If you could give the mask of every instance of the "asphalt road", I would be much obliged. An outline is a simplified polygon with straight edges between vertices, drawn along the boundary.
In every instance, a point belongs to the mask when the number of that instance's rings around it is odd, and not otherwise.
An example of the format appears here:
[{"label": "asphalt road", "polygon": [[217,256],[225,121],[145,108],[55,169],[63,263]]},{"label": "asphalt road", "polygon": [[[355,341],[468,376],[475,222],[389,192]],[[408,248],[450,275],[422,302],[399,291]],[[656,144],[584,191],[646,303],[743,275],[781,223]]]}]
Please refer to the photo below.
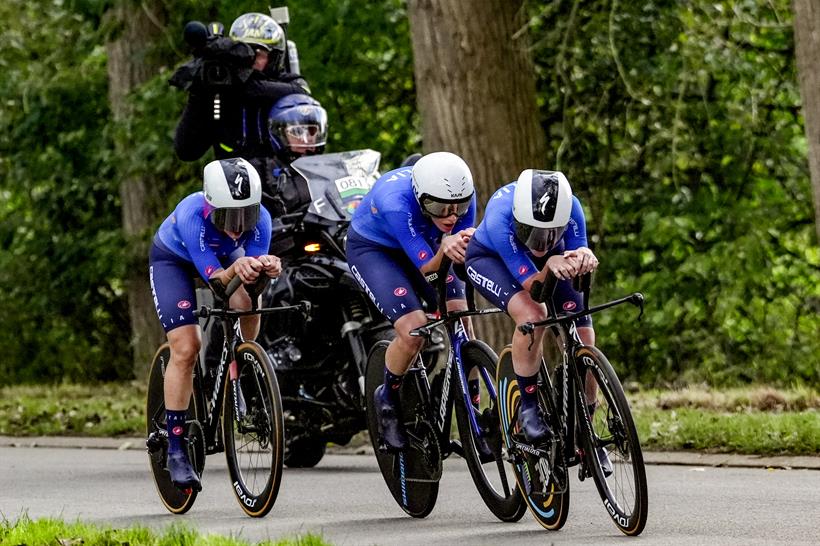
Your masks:
[{"label": "asphalt road", "polygon": [[13,520],[26,512],[32,519],[49,516],[125,527],[137,523],[158,529],[181,521],[206,533],[236,536],[252,541],[289,537],[313,531],[335,545],[366,544],[436,545],[441,544],[661,544],[665,545],[690,544],[727,545],[820,544],[820,471],[753,468],[717,468],[705,466],[648,465],[649,499],[649,521],[643,534],[635,540],[623,536],[611,523],[591,482],[573,482],[571,511],[565,528],[557,533],[543,530],[527,513],[521,521],[510,524],[497,521],[484,506],[472,484],[464,461],[454,457],[446,462],[437,505],[431,515],[421,521],[405,516],[389,494],[372,455],[327,455],[317,468],[306,470],[286,470],[277,504],[267,517],[255,520],[244,515],[232,494],[223,457],[215,454],[207,460],[203,490],[190,512],[182,517],[169,514],[160,504],[149,473],[146,453],[135,450],[0,447],[0,517]]}]

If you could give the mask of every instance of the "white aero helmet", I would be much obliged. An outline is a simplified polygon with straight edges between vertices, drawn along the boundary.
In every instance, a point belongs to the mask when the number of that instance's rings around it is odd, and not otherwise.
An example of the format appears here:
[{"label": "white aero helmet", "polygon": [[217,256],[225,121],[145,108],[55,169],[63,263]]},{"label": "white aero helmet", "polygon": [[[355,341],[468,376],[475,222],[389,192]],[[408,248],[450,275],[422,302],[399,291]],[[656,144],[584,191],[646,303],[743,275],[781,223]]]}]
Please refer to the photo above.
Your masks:
[{"label": "white aero helmet", "polygon": [[412,169],[412,184],[414,192],[424,214],[437,218],[445,218],[453,214],[459,217],[464,216],[468,211],[474,192],[473,178],[470,170],[466,163],[457,155],[447,152],[435,152],[423,156],[414,165]]},{"label": "white aero helmet", "polygon": [[527,169],[522,172],[517,181],[514,193],[513,206],[514,225],[517,238],[531,250],[539,252],[547,251],[553,248],[563,235],[569,222],[572,205],[572,191],[569,183],[563,172]]},{"label": "white aero helmet", "polygon": [[261,182],[258,172],[249,162],[241,158],[214,160],[205,166],[203,190],[206,200],[215,209],[208,215],[216,228],[223,231],[238,232],[251,231],[259,220],[261,196]]}]

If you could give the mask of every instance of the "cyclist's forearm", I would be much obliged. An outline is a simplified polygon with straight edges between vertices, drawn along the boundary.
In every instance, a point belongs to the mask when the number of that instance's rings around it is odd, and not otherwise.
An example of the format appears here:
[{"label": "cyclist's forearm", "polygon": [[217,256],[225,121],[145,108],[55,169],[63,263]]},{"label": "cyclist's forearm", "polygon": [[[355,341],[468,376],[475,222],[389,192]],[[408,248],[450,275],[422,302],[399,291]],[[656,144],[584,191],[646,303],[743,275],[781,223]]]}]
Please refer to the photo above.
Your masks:
[{"label": "cyclist's forearm", "polygon": [[423,265],[419,269],[422,274],[426,275],[430,273],[435,272],[440,268],[442,259],[444,255],[443,248],[440,246],[433,258],[428,262]]},{"label": "cyclist's forearm", "polygon": [[220,268],[213,272],[209,278],[209,283],[217,280],[225,286],[229,283],[231,279],[235,276],[234,266],[233,264],[226,269]]}]

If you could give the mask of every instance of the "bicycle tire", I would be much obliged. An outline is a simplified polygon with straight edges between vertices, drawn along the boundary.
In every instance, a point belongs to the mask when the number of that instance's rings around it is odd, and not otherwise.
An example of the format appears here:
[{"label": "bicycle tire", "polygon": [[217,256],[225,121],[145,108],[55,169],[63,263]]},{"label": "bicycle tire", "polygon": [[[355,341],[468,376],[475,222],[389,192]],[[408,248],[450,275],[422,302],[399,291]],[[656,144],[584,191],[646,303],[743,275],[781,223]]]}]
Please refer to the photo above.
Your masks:
[{"label": "bicycle tire", "polygon": [[[389,341],[378,341],[371,349],[368,356],[365,381],[366,407],[368,430],[382,476],[392,496],[405,513],[416,518],[423,518],[431,513],[436,503],[439,486],[438,480],[441,474],[441,453],[432,427],[424,431],[424,435],[430,438],[429,446],[434,452],[431,457],[436,460],[437,468],[429,468],[430,460],[426,460],[416,449],[409,448],[399,453],[388,452],[380,449],[377,418],[374,408],[373,395],[375,389],[384,381],[384,358]],[[415,404],[419,402],[415,381],[418,375],[414,373],[408,373],[403,382],[400,394],[402,416],[415,418],[413,413]],[[415,481],[407,476],[429,474],[429,481]]]},{"label": "bicycle tire", "polygon": [[[559,447],[554,469],[544,469],[545,460],[538,458],[513,457],[512,465],[518,487],[532,515],[541,526],[549,530],[557,530],[563,527],[568,516],[570,501],[570,490],[566,463],[561,449]],[[507,450],[510,454],[514,443],[510,433],[517,430],[517,422],[512,422],[516,415],[520,397],[517,380],[512,363],[512,350],[509,344],[500,354],[497,367],[498,407],[501,432]],[[546,494],[527,493],[527,483],[533,483],[531,478],[536,472],[539,476],[550,475],[542,487]],[[557,472],[563,473],[564,484],[557,483],[553,476]],[[551,422],[554,431],[561,430],[552,417]]]},{"label": "bicycle tire", "polygon": [[261,346],[251,340],[237,346],[236,353],[239,390],[245,403],[244,412],[236,407],[232,380],[226,381],[222,417],[222,431],[227,464],[235,497],[245,513],[252,517],[261,517],[269,513],[275,503],[281,483],[284,451],[284,427],[281,397],[276,378],[269,358]]},{"label": "bicycle tire", "polygon": [[[474,483],[484,503],[495,516],[502,521],[511,522],[519,521],[528,508],[516,484],[514,474],[506,466],[502,456],[502,441],[495,385],[497,357],[490,347],[480,340],[471,340],[461,346],[462,365],[465,371],[475,367],[479,368],[479,404],[477,408],[469,401],[470,397],[465,384],[457,376],[452,383],[456,418],[464,455]],[[482,438],[493,454],[493,460],[482,461],[471,419],[472,413],[484,431]]]},{"label": "bicycle tire", "polygon": [[[582,381],[589,369],[598,383],[596,408],[590,422],[584,417],[579,422],[586,463],[592,471],[592,475],[608,513],[617,527],[626,535],[637,536],[643,531],[647,520],[648,498],[645,468],[639,439],[624,391],[615,371],[601,351],[594,347],[582,346],[574,353]],[[613,468],[611,474],[606,476],[595,451],[598,446],[606,448]],[[579,415],[588,415],[586,408],[579,408]]]},{"label": "bicycle tire", "polygon": [[[150,368],[146,401],[146,429],[149,463],[156,488],[163,504],[170,513],[181,515],[185,513],[192,507],[197,496],[197,491],[193,490],[184,491],[177,488],[171,481],[166,466],[167,447],[166,416],[164,401],[164,377],[165,369],[170,359],[170,348],[168,343],[163,343],[155,354]],[[201,413],[196,405],[199,397],[195,395],[191,399],[186,420],[188,431],[186,436],[189,459],[201,478],[205,460],[204,439],[196,417]]]}]

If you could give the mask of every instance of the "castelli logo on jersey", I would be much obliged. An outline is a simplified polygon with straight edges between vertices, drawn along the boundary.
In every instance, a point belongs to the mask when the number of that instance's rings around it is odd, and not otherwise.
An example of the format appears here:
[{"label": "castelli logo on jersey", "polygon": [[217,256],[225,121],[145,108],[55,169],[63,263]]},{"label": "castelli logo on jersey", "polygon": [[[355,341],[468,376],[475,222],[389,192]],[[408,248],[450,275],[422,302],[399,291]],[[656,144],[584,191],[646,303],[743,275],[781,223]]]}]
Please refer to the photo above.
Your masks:
[{"label": "castelli logo on jersey", "polygon": [[394,291],[394,295],[400,297],[405,296],[407,293],[407,289],[403,287],[397,287]]},{"label": "castelli logo on jersey", "polygon": [[520,276],[524,274],[528,271],[529,267],[527,265],[524,265],[520,266],[518,271]]},{"label": "castelli logo on jersey", "polygon": [[568,301],[563,304],[563,309],[567,311],[571,311],[575,309],[577,304],[573,301]]},{"label": "castelli logo on jersey", "polygon": [[451,283],[454,279],[453,275],[449,273],[446,279],[446,283]]},{"label": "castelli logo on jersey", "polygon": [[187,309],[191,307],[191,302],[187,300],[182,300],[177,303],[178,308],[183,309]]},{"label": "castelli logo on jersey", "polygon": [[531,394],[535,392],[537,387],[536,385],[530,385],[526,387],[525,390],[528,394]]},{"label": "castelli logo on jersey", "polygon": [[181,426],[177,426],[172,429],[172,434],[176,436],[178,436],[182,434],[183,433],[183,429]]},{"label": "castelli logo on jersey", "polygon": [[423,250],[418,253],[419,260],[424,260],[426,259],[428,255],[427,251]]},{"label": "castelli logo on jersey", "polygon": [[208,266],[207,266],[205,270],[206,276],[210,277],[210,276],[215,270],[216,269],[215,266],[210,265]]}]

